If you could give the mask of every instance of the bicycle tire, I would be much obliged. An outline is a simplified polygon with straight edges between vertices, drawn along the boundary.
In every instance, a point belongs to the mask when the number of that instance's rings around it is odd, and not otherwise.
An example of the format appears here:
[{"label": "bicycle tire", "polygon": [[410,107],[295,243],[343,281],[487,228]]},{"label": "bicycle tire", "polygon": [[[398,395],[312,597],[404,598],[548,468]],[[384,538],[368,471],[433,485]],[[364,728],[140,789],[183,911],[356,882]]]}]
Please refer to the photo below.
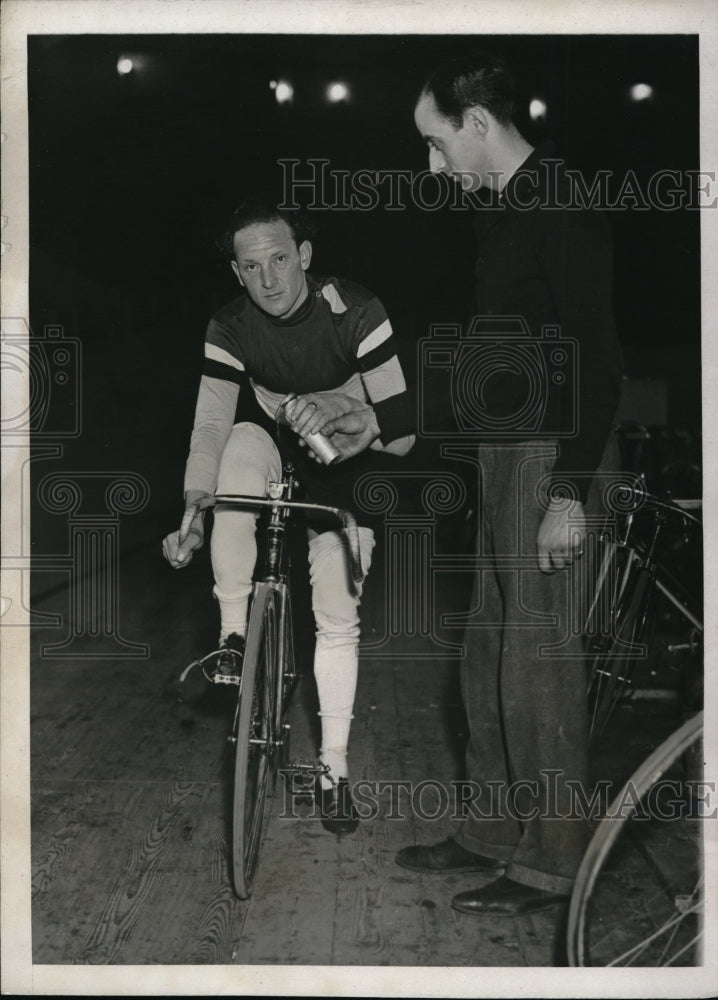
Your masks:
[{"label": "bicycle tire", "polygon": [[281,673],[279,657],[280,643],[282,639],[279,594],[271,583],[258,583],[255,589],[249,618],[238,705],[233,802],[232,837],[232,855],[233,881],[236,894],[240,899],[247,899],[251,894],[259,859],[270,789],[270,780],[277,766],[277,689]]},{"label": "bicycle tire", "polygon": [[[702,878],[698,864],[698,878],[689,899],[694,901],[680,912],[676,896],[674,915],[665,919],[663,926],[654,927],[644,941],[639,941],[610,962],[599,960],[604,941],[613,928],[603,925],[594,930],[591,926],[596,917],[591,908],[598,880],[607,872],[607,863],[620,835],[625,832],[629,820],[638,816],[638,808],[663,775],[701,739],[704,713],[698,712],[661,744],[634,773],[614,799],[591,840],[577,875],[569,907],[567,930],[567,953],[569,965],[573,967],[627,964],[634,964],[634,957],[645,953],[649,946],[654,949],[647,956],[650,960],[661,943],[661,936],[670,933],[669,941],[663,945],[664,952],[676,937],[680,924],[692,918],[699,928],[702,914]],[[629,789],[634,806],[626,812],[618,812],[625,802]],[[680,958],[680,953],[671,961],[643,961],[643,965],[667,965]],[[683,951],[700,941],[700,929],[698,934],[683,947]],[[700,859],[700,835],[695,831],[698,843],[698,855]],[[689,935],[693,932],[691,927],[684,927]],[[692,876],[689,885],[695,884]]]}]

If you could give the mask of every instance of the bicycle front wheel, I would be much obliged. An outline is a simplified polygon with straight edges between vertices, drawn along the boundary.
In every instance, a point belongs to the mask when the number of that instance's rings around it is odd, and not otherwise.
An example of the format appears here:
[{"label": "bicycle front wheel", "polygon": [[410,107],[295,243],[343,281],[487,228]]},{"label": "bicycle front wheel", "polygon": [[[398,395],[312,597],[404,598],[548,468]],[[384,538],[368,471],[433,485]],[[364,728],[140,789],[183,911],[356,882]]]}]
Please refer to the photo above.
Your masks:
[{"label": "bicycle front wheel", "polygon": [[272,585],[260,582],[255,590],[249,619],[238,706],[233,806],[233,881],[236,894],[241,900],[250,897],[258,863],[272,775],[277,765],[278,742],[276,730],[277,720],[277,686],[280,669],[281,632],[280,595]]},{"label": "bicycle front wheel", "polygon": [[694,794],[702,730],[703,713],[698,713],[667,739],[643,763],[619,792],[596,830],[577,875],[568,915],[567,951],[570,966],[692,966],[701,964],[703,897],[701,807]]}]

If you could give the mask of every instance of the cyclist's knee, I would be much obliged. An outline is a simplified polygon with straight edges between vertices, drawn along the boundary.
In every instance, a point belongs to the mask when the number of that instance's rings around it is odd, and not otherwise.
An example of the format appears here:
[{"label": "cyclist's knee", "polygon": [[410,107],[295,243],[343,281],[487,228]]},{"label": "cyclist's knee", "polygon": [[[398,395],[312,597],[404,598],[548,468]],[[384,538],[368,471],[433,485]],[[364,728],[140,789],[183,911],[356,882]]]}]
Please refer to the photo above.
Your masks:
[{"label": "cyclist's knee", "polygon": [[235,425],[231,431],[220,460],[217,485],[217,493],[240,493],[263,496],[266,491],[267,480],[281,478],[281,459],[278,451],[269,434],[258,425],[248,422],[242,422]]}]

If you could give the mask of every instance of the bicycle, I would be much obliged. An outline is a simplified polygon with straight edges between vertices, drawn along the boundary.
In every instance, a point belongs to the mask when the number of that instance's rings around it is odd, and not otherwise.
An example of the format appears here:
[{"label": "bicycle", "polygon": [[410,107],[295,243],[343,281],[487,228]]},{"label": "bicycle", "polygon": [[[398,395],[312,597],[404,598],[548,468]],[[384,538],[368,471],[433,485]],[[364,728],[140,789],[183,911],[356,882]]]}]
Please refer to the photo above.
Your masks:
[{"label": "bicycle", "polygon": [[569,966],[658,966],[702,964],[703,889],[701,819],[704,812],[700,797],[694,797],[690,779],[685,777],[700,755],[703,715],[700,711],[663,742],[640,766],[615,797],[592,838],[577,875],[569,907],[567,931],[567,949]]},{"label": "bicycle", "polygon": [[701,807],[694,799],[691,772],[698,772],[703,716],[697,709],[702,698],[702,627],[699,586],[691,590],[690,581],[700,563],[700,500],[674,500],[649,494],[641,476],[636,487],[624,487],[624,515],[615,533],[603,535],[594,597],[589,610],[590,658],[589,698],[592,740],[600,736],[620,700],[634,693],[633,672],[638,660],[658,668],[662,657],[684,682],[693,668],[698,681],[690,695],[684,690],[683,705],[696,713],[646,759],[617,793],[595,831],[578,872],[569,907],[567,945],[570,966],[681,965],[699,963],[702,934],[703,886],[700,827]]},{"label": "bicycle", "polygon": [[289,582],[290,566],[286,533],[298,512],[329,515],[340,522],[348,543],[351,582],[355,586],[363,581],[357,526],[352,514],[342,509],[293,499],[298,486],[292,464],[286,463],[280,482],[268,481],[266,497],[222,493],[203,500],[185,514],[189,522],[201,510],[219,505],[267,512],[262,534],[265,545],[261,570],[256,576],[251,597],[244,654],[241,671],[208,671],[206,664],[215,654],[196,662],[211,683],[238,686],[238,696],[229,740],[235,745],[232,821],[232,868],[234,891],[241,900],[251,895],[258,864],[271,785],[273,790],[279,768],[290,774],[319,775],[329,770],[320,763],[288,761],[290,723],[286,720],[289,704],[299,678],[295,663],[291,595]]},{"label": "bicycle", "polygon": [[[685,680],[693,673],[694,692],[684,691],[691,708],[702,695],[702,626],[699,585],[691,589],[691,579],[700,580],[701,519],[693,513],[701,508],[701,500],[672,500],[647,493],[641,478],[637,487],[622,486],[624,513],[613,531],[602,534],[592,555],[597,565],[596,582],[586,621],[589,676],[588,689],[591,740],[600,738],[617,704],[634,692],[633,673],[637,662],[651,663],[655,673],[664,665]],[[687,559],[693,559],[698,565],[680,566]]]}]

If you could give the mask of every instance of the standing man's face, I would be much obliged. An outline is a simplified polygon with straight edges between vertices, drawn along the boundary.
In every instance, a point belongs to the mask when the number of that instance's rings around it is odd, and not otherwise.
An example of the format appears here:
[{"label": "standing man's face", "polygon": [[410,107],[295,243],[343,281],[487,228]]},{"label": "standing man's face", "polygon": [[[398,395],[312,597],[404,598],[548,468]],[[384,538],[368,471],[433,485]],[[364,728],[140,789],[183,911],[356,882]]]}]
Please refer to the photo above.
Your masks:
[{"label": "standing man's face", "polygon": [[311,259],[312,245],[306,240],[298,248],[291,229],[283,219],[268,222],[256,223],[239,230],[234,237],[235,259],[231,265],[240,283],[246,290],[251,300],[263,311],[276,318],[287,318],[292,315],[305,299],[308,293],[306,274]]},{"label": "standing man's face", "polygon": [[474,190],[482,185],[482,172],[486,170],[485,153],[481,136],[473,120],[465,114],[462,127],[457,129],[449,119],[440,114],[436,106],[433,96],[429,94],[422,94],[416,106],[414,116],[416,126],[429,148],[429,168],[434,173],[444,173],[450,176],[466,190]]}]

